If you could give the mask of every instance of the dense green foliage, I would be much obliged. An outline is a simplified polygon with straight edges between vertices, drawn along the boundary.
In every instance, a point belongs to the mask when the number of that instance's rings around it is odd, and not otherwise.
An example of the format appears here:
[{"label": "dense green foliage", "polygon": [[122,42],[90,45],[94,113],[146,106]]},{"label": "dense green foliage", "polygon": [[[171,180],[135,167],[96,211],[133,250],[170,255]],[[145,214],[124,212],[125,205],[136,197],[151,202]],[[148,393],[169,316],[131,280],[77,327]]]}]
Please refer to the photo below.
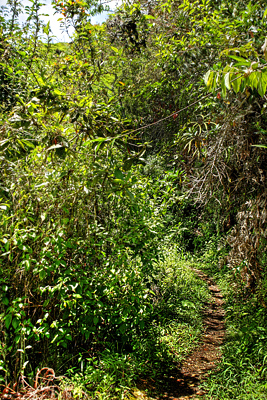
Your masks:
[{"label": "dense green foliage", "polygon": [[[38,368],[48,366],[70,377],[79,396],[86,390],[94,398],[124,398],[139,376],[149,375],[156,378],[180,363],[197,343],[202,329],[201,310],[209,295],[204,283],[194,276],[189,259],[203,257],[200,267],[207,268],[218,278],[225,291],[228,326],[228,337],[220,370],[208,383],[210,398],[251,398],[255,387],[255,398],[262,398],[266,394],[267,302],[266,238],[267,234],[266,150],[267,146],[266,126],[267,48],[266,30],[267,16],[266,6],[261,1],[195,0],[123,2],[103,25],[91,25],[90,17],[104,8],[98,1],[66,0],[53,2],[55,9],[62,13],[61,26],[76,28],[71,43],[52,43],[49,24],[42,24],[41,5],[37,0],[24,9],[20,0],[9,0],[0,17],[0,80],[1,84],[0,127],[0,385],[18,381],[21,373],[33,380]],[[24,27],[19,25],[17,16],[24,11],[29,15]],[[220,388],[227,380],[226,391]]]}]

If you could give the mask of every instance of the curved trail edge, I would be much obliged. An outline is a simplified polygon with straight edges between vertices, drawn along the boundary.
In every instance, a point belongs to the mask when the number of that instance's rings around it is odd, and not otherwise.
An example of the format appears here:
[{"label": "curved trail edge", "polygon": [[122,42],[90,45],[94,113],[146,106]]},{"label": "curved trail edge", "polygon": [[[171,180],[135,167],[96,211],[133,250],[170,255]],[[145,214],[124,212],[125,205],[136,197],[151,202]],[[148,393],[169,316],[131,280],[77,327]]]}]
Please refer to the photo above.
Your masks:
[{"label": "curved trail edge", "polygon": [[[201,383],[207,376],[209,372],[217,368],[221,358],[220,346],[222,346],[225,334],[225,325],[224,320],[225,312],[223,308],[223,297],[220,290],[211,277],[207,276],[203,271],[193,268],[192,269],[198,277],[207,283],[211,296],[210,301],[206,303],[203,312],[204,319],[203,322],[204,330],[200,340],[200,345],[194,349],[185,360],[175,374],[165,379],[166,389],[163,393],[148,380],[145,385],[141,384],[137,393],[133,396],[138,399],[150,400],[155,399],[179,400],[198,399],[205,395],[205,391],[200,388]],[[144,389],[148,389],[151,393],[152,397],[147,397],[144,393]]]}]

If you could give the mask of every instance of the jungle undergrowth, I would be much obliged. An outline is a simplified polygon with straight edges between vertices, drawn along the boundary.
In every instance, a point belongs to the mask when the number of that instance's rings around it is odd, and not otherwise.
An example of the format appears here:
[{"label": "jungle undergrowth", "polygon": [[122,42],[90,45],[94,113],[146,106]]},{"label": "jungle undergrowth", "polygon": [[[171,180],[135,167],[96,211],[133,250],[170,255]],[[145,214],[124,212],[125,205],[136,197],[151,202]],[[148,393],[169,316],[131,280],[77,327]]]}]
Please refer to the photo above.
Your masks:
[{"label": "jungle undergrowth", "polygon": [[105,342],[105,348],[91,355],[80,355],[79,362],[67,371],[68,381],[73,385],[75,393],[82,395],[83,391],[93,398],[110,399],[126,398],[137,383],[140,378],[148,378],[158,380],[178,367],[188,354],[197,346],[202,330],[202,320],[201,311],[203,307],[203,303],[209,299],[209,293],[207,287],[193,272],[190,267],[191,264],[174,249],[165,249],[161,260],[156,263],[151,293],[151,300],[153,304],[153,313],[145,322],[144,330],[133,338],[132,343],[115,344]]}]

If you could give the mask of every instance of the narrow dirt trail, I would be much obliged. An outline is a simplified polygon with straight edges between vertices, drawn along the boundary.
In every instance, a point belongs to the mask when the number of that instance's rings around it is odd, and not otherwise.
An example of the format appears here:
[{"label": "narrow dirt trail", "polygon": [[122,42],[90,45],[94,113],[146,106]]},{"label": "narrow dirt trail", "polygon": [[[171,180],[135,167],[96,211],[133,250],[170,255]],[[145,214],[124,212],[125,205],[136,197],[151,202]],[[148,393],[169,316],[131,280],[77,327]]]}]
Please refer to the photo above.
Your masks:
[{"label": "narrow dirt trail", "polygon": [[180,400],[185,399],[194,399],[205,394],[203,391],[199,390],[198,386],[211,370],[215,369],[221,357],[220,348],[223,343],[225,332],[224,316],[225,314],[223,307],[223,297],[218,287],[211,278],[210,278],[200,270],[194,269],[194,272],[204,281],[208,282],[208,287],[211,293],[212,297],[210,301],[203,312],[205,317],[203,322],[204,328],[200,346],[196,348],[193,352],[184,362],[181,369],[181,378],[185,388],[190,388],[192,393],[184,396],[183,394],[178,397]]},{"label": "narrow dirt trail", "polygon": [[[223,297],[218,287],[213,280],[200,270],[192,269],[203,281],[207,282],[209,290],[211,294],[211,300],[205,306],[203,311],[204,319],[203,321],[204,329],[199,345],[186,359],[173,375],[164,379],[164,392],[154,383],[147,380],[145,385],[140,384],[140,392],[134,394],[137,399],[160,399],[177,400],[199,399],[206,393],[198,387],[210,371],[216,368],[221,357],[220,348],[223,343],[225,332],[223,301]],[[144,389],[149,389],[150,397],[144,394]]]}]

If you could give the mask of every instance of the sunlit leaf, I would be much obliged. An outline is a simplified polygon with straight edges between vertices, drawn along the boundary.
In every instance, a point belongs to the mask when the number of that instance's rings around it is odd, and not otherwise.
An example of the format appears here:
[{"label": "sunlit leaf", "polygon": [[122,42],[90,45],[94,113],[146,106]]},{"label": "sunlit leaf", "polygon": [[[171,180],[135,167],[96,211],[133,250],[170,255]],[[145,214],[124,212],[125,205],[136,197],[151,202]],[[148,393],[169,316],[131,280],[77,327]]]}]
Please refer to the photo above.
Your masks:
[{"label": "sunlit leaf", "polygon": [[231,89],[230,78],[230,74],[231,73],[227,72],[224,77],[225,87],[230,90]]},{"label": "sunlit leaf", "polygon": [[237,61],[238,61],[238,64],[234,64],[236,65],[243,66],[250,66],[251,62],[250,60],[247,60],[241,57],[236,56],[232,55],[229,55],[229,57]]},{"label": "sunlit leaf", "polygon": [[233,76],[233,80],[232,78],[231,84],[236,94],[237,93],[240,91],[240,87],[242,80],[242,75],[240,74],[236,76],[234,74]]}]

